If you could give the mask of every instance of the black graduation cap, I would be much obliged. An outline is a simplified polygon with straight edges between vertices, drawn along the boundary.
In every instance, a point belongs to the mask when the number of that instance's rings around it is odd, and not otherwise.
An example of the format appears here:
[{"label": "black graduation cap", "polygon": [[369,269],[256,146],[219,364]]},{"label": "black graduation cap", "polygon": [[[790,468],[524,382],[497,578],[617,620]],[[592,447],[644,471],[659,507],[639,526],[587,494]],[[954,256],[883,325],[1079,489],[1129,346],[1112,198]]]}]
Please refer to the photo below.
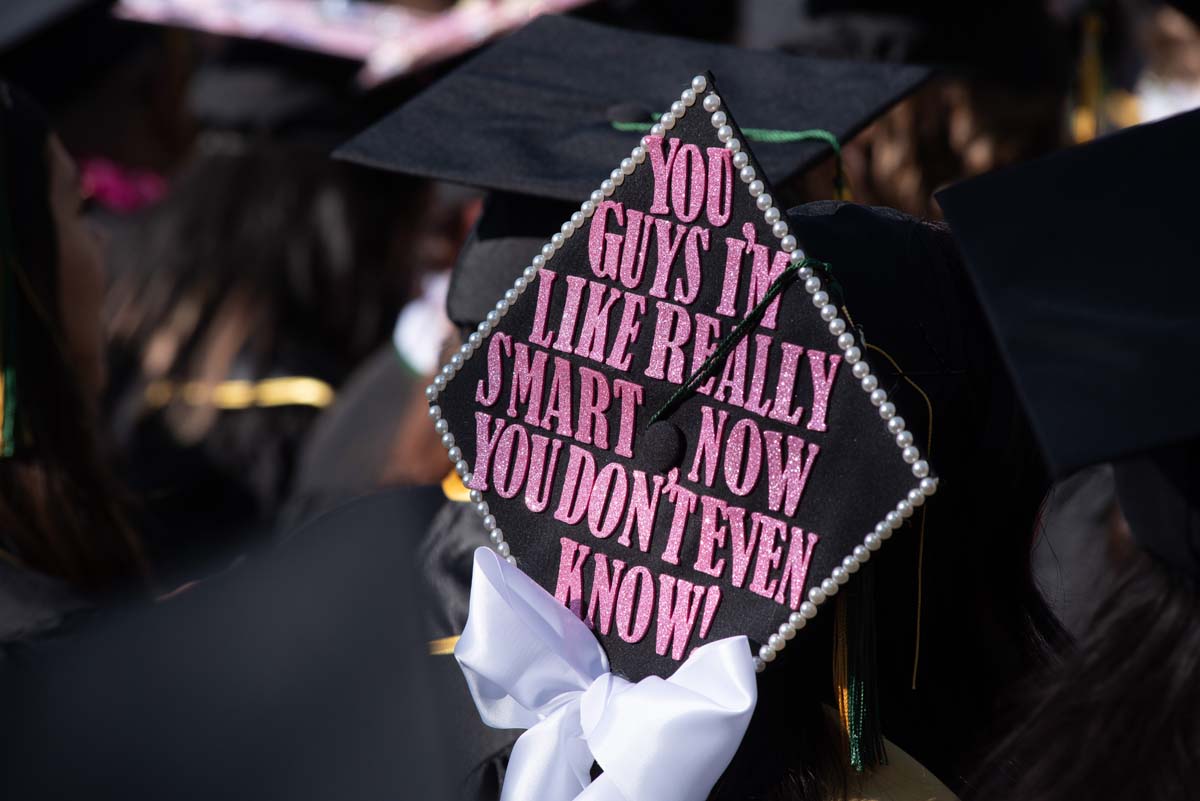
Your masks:
[{"label": "black graduation cap", "polygon": [[64,19],[72,13],[90,6],[100,5],[103,0],[6,0],[0,7],[0,51],[5,51]]},{"label": "black graduation cap", "polygon": [[1049,465],[1059,478],[1091,463],[1116,462],[1119,498],[1136,537],[1151,551],[1173,564],[1200,573],[1200,423],[1191,401],[1200,389],[1200,377],[1188,362],[1200,346],[1200,276],[1195,269],[1200,243],[1194,212],[1194,194],[1200,175],[1194,149],[1200,138],[1200,112],[1190,112],[1159,123],[1138,126],[1031,163],[967,181],[938,194],[1028,410]]},{"label": "black graduation cap", "polygon": [[927,69],[812,59],[621,30],[568,17],[544,16],[496,43],[341,148],[336,155],[377,167],[480,187],[575,203],[594,189],[597,177],[609,174],[646,131],[636,126],[650,123],[669,110],[663,99],[677,97],[679,69],[709,69],[722,77],[727,92],[741,101],[745,128],[761,128],[767,141],[754,143],[765,169],[781,184],[830,152],[826,142],[795,137],[796,132],[822,129],[845,141],[930,76]]},{"label": "black graduation cap", "polygon": [[[596,174],[598,185],[529,260],[429,388],[430,411],[457,472],[469,478],[473,501],[494,546],[594,628],[615,670],[632,678],[673,673],[692,648],[707,642],[747,633],[765,666],[937,486],[928,464],[867,361],[843,309],[832,303],[821,268],[801,253],[758,162],[710,72],[650,106],[671,109],[652,131]],[[552,124],[547,130],[514,133],[508,150],[534,152],[566,147]],[[543,167],[535,180],[546,190],[554,177]]]}]

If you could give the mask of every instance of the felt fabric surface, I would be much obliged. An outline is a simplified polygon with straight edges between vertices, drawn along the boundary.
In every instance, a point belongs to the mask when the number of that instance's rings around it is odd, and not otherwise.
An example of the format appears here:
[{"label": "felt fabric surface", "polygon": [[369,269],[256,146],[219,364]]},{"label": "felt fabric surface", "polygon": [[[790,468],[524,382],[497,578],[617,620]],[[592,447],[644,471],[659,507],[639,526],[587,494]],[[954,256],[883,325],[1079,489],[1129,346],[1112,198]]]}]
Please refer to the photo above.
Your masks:
[{"label": "felt fabric surface", "polygon": [[[728,98],[743,110],[743,126],[790,131],[826,128],[843,142],[929,77],[927,68],[811,59],[621,30],[566,17],[543,16],[492,46],[338,150],[338,157],[385,169],[480,187],[578,203],[586,197],[645,133],[615,129],[613,122],[648,122],[665,111],[678,94],[680,77],[711,70],[720,77]],[[766,172],[780,185],[831,151],[821,141],[754,144]]]}]

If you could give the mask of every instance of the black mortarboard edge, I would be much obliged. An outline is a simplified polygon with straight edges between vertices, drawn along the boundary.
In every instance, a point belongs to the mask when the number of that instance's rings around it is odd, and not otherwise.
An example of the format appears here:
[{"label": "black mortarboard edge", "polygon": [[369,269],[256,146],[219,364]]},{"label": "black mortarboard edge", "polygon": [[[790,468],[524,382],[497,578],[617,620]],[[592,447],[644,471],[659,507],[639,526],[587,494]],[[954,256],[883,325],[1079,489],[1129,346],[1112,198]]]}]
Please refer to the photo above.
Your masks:
[{"label": "black mortarboard edge", "polygon": [[[426,391],[431,416],[454,469],[472,487],[470,497],[496,552],[508,561],[519,565],[543,586],[554,586],[557,575],[562,590],[560,565],[581,565],[593,547],[600,556],[592,560],[594,569],[598,562],[602,572],[608,570],[602,551],[605,544],[625,540],[618,543],[623,548],[613,557],[614,570],[619,559],[628,559],[630,568],[620,591],[623,602],[611,601],[617,595],[615,574],[605,574],[611,603],[616,603],[616,625],[612,631],[606,629],[602,608],[595,627],[615,669],[634,679],[673,671],[694,638],[693,629],[699,630],[699,639],[715,639],[745,633],[757,647],[756,668],[762,670],[928,497],[936,491],[937,481],[905,428],[905,423],[863,358],[861,350],[776,206],[759,166],[741,142],[740,131],[716,91],[715,81],[710,73],[696,77],[646,137],[601,181],[600,185],[534,256],[478,327],[436,376]],[[812,409],[804,409],[805,414],[820,414],[820,422],[809,418],[808,431],[826,432],[825,415],[829,409],[829,428],[838,427],[840,439],[829,433],[818,448],[822,459],[820,486],[826,491],[833,486],[832,502],[810,503],[802,510],[808,535],[795,524],[801,488],[792,503],[783,500],[784,478],[781,452],[775,448],[778,473],[769,482],[757,482],[768,470],[755,468],[753,482],[748,480],[750,467],[743,476],[739,464],[732,478],[728,466],[724,468],[726,485],[711,479],[718,463],[726,464],[714,456],[724,444],[719,435],[711,433],[711,446],[706,447],[708,480],[702,476],[693,485],[699,488],[692,501],[696,513],[685,516],[677,534],[667,534],[665,525],[654,530],[655,511],[648,512],[649,522],[646,526],[624,511],[620,514],[627,524],[625,537],[606,538],[614,533],[613,509],[626,501],[625,494],[609,506],[608,488],[615,486],[624,465],[619,461],[607,461],[597,469],[610,441],[618,439],[617,423],[608,426],[601,451],[595,448],[600,424],[588,422],[587,438],[554,439],[554,434],[563,435],[564,413],[558,412],[558,430],[538,434],[533,446],[514,415],[514,423],[503,429],[505,385],[510,390],[510,397],[517,387],[514,371],[520,375],[521,367],[501,363],[506,352],[520,350],[521,341],[507,332],[538,326],[537,319],[548,320],[562,333],[568,331],[572,339],[576,329],[577,318],[586,316],[594,321],[602,315],[606,321],[610,312],[594,315],[584,312],[579,296],[571,311],[565,312],[566,300],[552,287],[556,277],[550,265],[562,273],[573,268],[587,270],[590,262],[593,271],[605,261],[601,253],[606,234],[596,235],[593,218],[599,210],[602,224],[619,201],[630,201],[630,208],[654,208],[649,201],[660,188],[655,175],[663,178],[661,188],[666,196],[666,170],[662,146],[669,130],[677,133],[669,139],[692,159],[700,159],[700,147],[707,147],[709,156],[717,165],[712,173],[718,186],[715,213],[708,218],[713,223],[712,241],[727,233],[753,238],[760,227],[765,233],[760,237],[769,242],[777,239],[780,271],[768,287],[759,285],[755,315],[769,304],[768,293],[785,293],[791,281],[801,284],[812,304],[810,311],[806,303],[787,305],[787,314],[772,315],[771,326],[778,325],[783,333],[794,337],[799,329],[813,352],[807,360],[812,363],[814,381],[819,367],[827,381],[827,395],[822,400],[814,394]],[[679,451],[681,433],[672,423],[658,423],[666,428],[645,426],[654,410],[679,405],[677,414],[692,412],[697,430],[702,424],[698,396],[678,398],[678,387],[685,382],[681,380],[647,380],[641,406],[631,404],[632,414],[620,416],[627,423],[629,438],[619,441],[614,452],[623,460],[632,460],[633,486],[626,497],[635,498],[639,490],[636,466],[647,467],[653,479],[653,491],[646,474],[641,475],[641,491],[658,498],[666,477],[664,499],[672,488],[684,488],[683,473],[664,476],[658,471],[684,454]],[[753,514],[746,519],[744,507],[733,511],[742,512],[743,519],[756,521],[745,528],[761,533],[763,548],[754,553],[757,537],[751,542],[744,536],[740,579],[734,579],[723,597],[717,584],[706,588],[685,580],[683,576],[659,573],[657,583],[651,572],[664,570],[664,562],[691,567],[700,534],[699,508],[710,504],[698,491],[744,503],[737,495],[749,495]],[[566,536],[587,537],[593,511],[590,506],[572,522],[556,523],[550,515],[556,504],[562,512],[564,500],[570,507],[568,515],[577,515],[583,473],[592,457],[580,456],[574,480],[564,476],[562,488],[554,486],[567,457],[556,461],[559,450],[550,446],[552,439],[574,458],[578,452],[597,453],[592,475],[604,476],[611,466],[608,483],[601,495],[598,526],[606,529],[604,536],[587,539],[586,547]],[[541,350],[525,347],[526,362],[538,362],[529,353],[553,357],[556,372],[561,368],[567,379],[579,365],[593,365],[589,372],[597,375],[609,369],[584,348],[583,360],[570,361],[578,355],[576,342],[549,349],[554,332],[538,331]],[[642,622],[642,610],[647,592],[654,592],[656,586],[670,588],[672,595],[687,607],[688,621],[678,621],[680,628],[664,627],[663,610],[671,611],[665,588],[658,601],[658,642],[639,640],[648,630],[652,607]],[[706,290],[700,287],[703,272],[696,272],[693,298],[700,298],[700,307],[716,309],[725,292],[721,288],[720,270],[712,269]],[[568,430],[582,408],[582,380],[573,383],[575,390],[558,387],[558,395],[546,403],[548,408],[565,403]],[[641,359],[651,351],[650,333],[634,344],[622,347],[630,358],[638,358],[637,367],[642,367]],[[656,533],[671,542],[684,542],[673,552],[674,560],[661,556],[656,543],[653,554],[648,546]],[[736,455],[731,447],[724,452],[735,464],[744,462],[742,455],[760,446],[749,435],[739,440]],[[789,432],[803,433],[797,424],[801,420],[786,410],[792,408],[791,384],[780,408]],[[581,588],[573,598],[569,587],[561,601],[582,617],[587,601]],[[798,467],[804,459],[804,442],[789,450],[788,465]],[[483,470],[491,475],[492,487],[486,486],[488,477],[472,475],[472,462],[482,458]],[[785,510],[786,522],[759,515],[757,509]],[[653,321],[648,315],[642,320],[642,329],[658,332],[664,313]],[[725,275],[750,275],[742,268],[741,250],[738,250],[733,274],[726,265]],[[648,545],[640,551],[637,543],[629,544],[628,534],[633,527]],[[742,590],[750,568],[757,574],[750,586],[764,585],[753,592]],[[744,408],[733,410],[740,418],[733,424],[737,430],[752,412]],[[719,414],[724,426],[724,411],[708,409],[710,433]],[[546,388],[526,385],[526,406],[531,398]],[[815,342],[836,346],[838,353],[817,352]],[[640,635],[629,629],[636,602]],[[521,540],[523,549],[515,555],[508,539]],[[527,477],[536,469],[542,473],[535,479],[540,486],[533,487],[534,477],[524,487]],[[818,550],[818,528],[830,543]],[[624,589],[631,575],[640,577],[627,594]],[[708,567],[716,576],[720,570],[709,553]],[[581,531],[571,527],[585,516],[589,520]],[[719,383],[714,402],[724,404],[728,394],[723,399]],[[816,457],[811,441],[808,448],[809,467]],[[804,298],[796,289],[781,300]],[[717,614],[716,604],[724,597],[724,616]],[[539,536],[539,526],[551,526],[551,534]],[[743,430],[758,436],[758,429],[749,423]],[[751,331],[759,344],[770,338]],[[691,197],[701,202],[693,179]],[[751,388],[752,405],[762,401]],[[851,369],[836,371],[843,359]],[[690,291],[676,283],[675,294]],[[593,394],[588,402],[593,410],[598,396]],[[739,558],[730,550],[728,561],[732,564]],[[766,575],[772,569],[781,569],[781,576]],[[457,432],[451,430],[451,420],[462,426]],[[809,488],[809,500],[822,491]],[[575,440],[590,443],[587,448],[577,447]],[[748,293],[756,292],[743,281],[742,288]],[[485,408],[496,415],[494,426],[491,415],[479,410]],[[638,280],[649,277],[649,264]],[[615,272],[617,255],[609,254]],[[535,317],[535,307],[543,309],[541,318]],[[544,372],[548,384],[559,383]],[[750,554],[755,553],[757,563],[750,565]],[[541,507],[534,511],[530,505],[535,500]],[[693,208],[692,220],[699,214],[699,207]],[[480,454],[481,437],[487,450]],[[730,567],[733,576],[738,574],[738,566]],[[593,580],[593,594],[597,591],[598,580]],[[588,282],[578,277],[576,287]],[[657,506],[659,520],[666,516]],[[735,247],[721,242],[720,249]],[[692,473],[701,459],[693,460]],[[622,616],[626,619],[625,631],[621,627]],[[595,293],[603,299],[606,289]],[[530,287],[538,290],[525,297]],[[629,486],[622,473],[622,486]],[[721,211],[721,200],[729,204]],[[629,370],[629,362],[618,370]],[[762,410],[764,426],[769,422]],[[647,575],[643,582],[638,569]],[[725,231],[739,224],[737,231]],[[608,370],[618,378],[622,373]],[[532,544],[545,545],[544,551]],[[757,572],[765,573],[759,582]],[[528,342],[535,342],[532,331]],[[807,434],[812,439],[822,434]],[[778,433],[778,445],[784,434]],[[540,462],[542,467],[529,467]],[[728,335],[722,341],[731,342]]]},{"label": "black mortarboard edge", "polygon": [[1200,348],[1200,275],[1195,264],[1200,244],[1194,209],[1200,166],[1195,150],[1200,138],[1200,110],[1150,124],[1139,125],[1037,160],[965,181],[936,195],[955,236],[1052,473],[1058,480],[1088,465],[1113,462],[1119,500],[1135,539],[1164,563],[1200,578],[1200,423],[1192,400],[1200,390],[1200,373],[1185,364]]}]

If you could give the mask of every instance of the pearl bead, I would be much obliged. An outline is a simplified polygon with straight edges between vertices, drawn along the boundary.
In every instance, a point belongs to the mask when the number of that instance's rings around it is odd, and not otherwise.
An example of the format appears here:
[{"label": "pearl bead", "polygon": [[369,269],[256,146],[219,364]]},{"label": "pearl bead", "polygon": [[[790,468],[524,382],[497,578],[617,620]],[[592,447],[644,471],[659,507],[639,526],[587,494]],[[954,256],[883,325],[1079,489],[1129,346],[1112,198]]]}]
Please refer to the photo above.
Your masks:
[{"label": "pearl bead", "polygon": [[885,522],[881,521],[875,525],[874,533],[882,539],[886,539],[885,534],[890,533],[890,526]]},{"label": "pearl bead", "polygon": [[438,374],[434,379],[434,385],[438,391],[444,390],[447,383],[445,376]]},{"label": "pearl bead", "polygon": [[799,611],[804,619],[812,619],[817,615],[818,611],[817,606],[809,601],[806,601],[801,604]]},{"label": "pearl bead", "polygon": [[631,157],[636,164],[641,164],[644,160],[646,156],[646,151],[644,146],[639,145],[631,151]]},{"label": "pearl bead", "polygon": [[439,435],[444,434],[449,430],[449,424],[447,420],[443,419],[439,419],[435,424],[435,430]]},{"label": "pearl bead", "polygon": [[772,225],[772,233],[777,239],[787,235],[788,231],[788,224],[781,220]]},{"label": "pearl bead", "polygon": [[611,179],[605,179],[601,184],[601,194],[606,197],[611,196],[615,189],[615,185]]},{"label": "pearl bead", "polygon": [[[789,258],[792,264],[794,265],[798,264],[803,261],[805,257],[803,251],[797,251],[792,253]],[[811,274],[811,270],[809,270],[809,274]],[[803,268],[807,270],[810,268]]]},{"label": "pearl bead", "polygon": [[807,621],[798,611],[790,613],[787,623],[798,630],[804,627]]},{"label": "pearl bead", "polygon": [[695,94],[702,92],[707,88],[707,81],[705,75],[696,75],[691,82],[691,91]]},{"label": "pearl bead", "polygon": [[852,368],[852,373],[856,379],[861,380],[870,374],[870,368],[868,363],[863,361],[857,361]]},{"label": "pearl bead", "polygon": [[864,539],[864,543],[869,551],[876,551],[882,546],[882,540],[877,534],[871,533]]},{"label": "pearl bead", "polygon": [[714,113],[720,108],[721,104],[720,98],[715,94],[709,94],[704,99],[702,106],[705,111],[709,113]]},{"label": "pearl bead", "polygon": [[792,252],[798,247],[798,243],[794,235],[788,234],[780,239],[780,249],[786,252]]},{"label": "pearl bead", "polygon": [[505,557],[505,561],[509,564],[515,566],[517,562],[516,558],[512,555],[508,555],[510,556]]},{"label": "pearl bead", "polygon": [[818,606],[826,600],[826,595],[822,589],[819,587],[812,587],[808,593],[808,601],[817,606]]},{"label": "pearl bead", "polygon": [[578,227],[582,226],[586,218],[582,211],[577,211],[572,214],[570,219],[573,226]]},{"label": "pearl bead", "polygon": [[739,177],[743,182],[748,183],[755,180],[755,169],[751,166],[744,166],[739,172]]},{"label": "pearl bead", "polygon": [[727,116],[725,112],[721,111],[712,114],[710,119],[711,123],[714,128],[720,128],[727,124]]},{"label": "pearl bead", "polygon": [[625,173],[618,167],[611,172],[609,177],[615,187],[623,184],[625,177]]},{"label": "pearl bead", "polygon": [[490,513],[483,517],[482,524],[485,531],[490,531],[496,528],[497,524],[496,518]]},{"label": "pearl bead", "polygon": [[828,596],[836,595],[841,586],[831,578],[827,578],[822,581],[821,587],[824,593]]},{"label": "pearl bead", "polygon": [[488,515],[490,511],[488,503],[481,500],[475,504],[475,509],[476,513],[483,517]]},{"label": "pearl bead", "polygon": [[682,117],[686,111],[687,106],[685,104],[681,99],[672,103],[670,110],[672,115],[677,118]]},{"label": "pearl bead", "polygon": [[829,321],[829,330],[832,335],[841,336],[845,334],[846,324],[844,320],[840,318],[835,318]]},{"label": "pearl bead", "polygon": [[636,165],[633,159],[629,157],[625,157],[620,163],[619,169],[626,175],[630,174],[636,169]]},{"label": "pearl bead", "polygon": [[751,196],[756,197],[763,193],[765,190],[765,184],[760,180],[755,180],[750,182],[748,189]]},{"label": "pearl bead", "polygon": [[603,200],[604,195],[601,189],[597,189],[592,192],[589,198],[595,206],[599,205]]},{"label": "pearl bead", "polygon": [[820,290],[821,284],[820,280],[814,276],[807,279],[805,283],[805,290],[811,294],[815,294]]},{"label": "pearl bead", "polygon": [[842,566],[847,574],[852,574],[858,571],[860,567],[860,563],[853,555],[849,555],[843,559]]},{"label": "pearl bead", "polygon": [[661,137],[664,134],[665,130],[661,123],[656,123],[651,127],[650,132],[651,136]]},{"label": "pearl bead", "polygon": [[903,524],[903,518],[897,511],[889,511],[885,517],[886,524],[893,529],[897,528]]},{"label": "pearl bead", "polygon": [[[768,224],[774,225],[780,221],[780,213],[777,207],[768,207],[764,213],[764,218]],[[764,194],[760,199],[765,196]]]},{"label": "pearl bead", "polygon": [[496,545],[497,552],[503,557],[507,557],[510,555],[511,549],[507,542],[502,542]]},{"label": "pearl bead", "polygon": [[925,478],[929,473],[930,468],[928,464],[925,460],[921,460],[912,465],[912,474],[918,478]]},{"label": "pearl bead", "polygon": [[773,197],[768,193],[762,193],[756,200],[756,206],[761,211],[767,212],[773,205]]},{"label": "pearl bead", "polygon": [[904,431],[905,429],[906,422],[903,417],[895,416],[887,421],[887,427],[889,432],[897,435]]},{"label": "pearl bead", "polygon": [[462,352],[459,352],[452,355],[450,362],[450,366],[456,371],[463,366],[465,359]]},{"label": "pearl bead", "polygon": [[826,304],[820,308],[819,313],[823,321],[830,322],[837,316],[837,308],[832,304]]},{"label": "pearl bead", "polygon": [[925,495],[918,489],[914,489],[909,491],[907,498],[912,507],[919,507],[923,505],[925,501]]},{"label": "pearl bead", "polygon": [[732,159],[733,166],[737,169],[739,169],[749,164],[749,157],[747,153],[743,152],[737,152]]},{"label": "pearl bead", "polygon": [[866,563],[870,558],[871,554],[870,550],[863,545],[857,545],[853,550],[853,556],[859,564]]},{"label": "pearl bead", "polygon": [[[590,200],[582,202],[580,209],[585,218],[589,218],[594,214],[596,204]],[[536,263],[536,256],[534,262],[539,268],[541,265]]]},{"label": "pearl bead", "polygon": [[732,152],[736,153],[741,150],[741,144],[740,140],[735,137],[725,143],[725,147]]},{"label": "pearl bead", "polygon": [[763,645],[759,651],[759,659],[765,663],[771,663],[776,657],[776,651],[768,645]]},{"label": "pearl bead", "polygon": [[768,643],[772,649],[777,651],[786,647],[786,642],[783,637],[777,634],[771,634],[768,640]]},{"label": "pearl bead", "polygon": [[520,275],[514,283],[514,287],[518,293],[522,293],[528,285],[528,279],[526,279],[524,275]]},{"label": "pearl bead", "polygon": [[907,448],[913,444],[913,436],[911,432],[907,431],[903,431],[896,435],[895,440],[898,447],[903,448]]},{"label": "pearl bead", "polygon": [[881,405],[879,409],[879,413],[882,418],[886,420],[891,420],[895,415],[896,411],[895,404],[888,402]]},{"label": "pearl bead", "polygon": [[846,349],[844,353],[844,358],[847,363],[854,364],[858,362],[861,358],[861,351],[857,346],[853,346]]},{"label": "pearl bead", "polygon": [[694,105],[697,97],[696,91],[691,88],[687,88],[681,94],[681,100],[686,107],[690,107]]},{"label": "pearl bead", "polygon": [[676,117],[669,113],[667,113],[662,115],[659,124],[663,131],[670,130],[675,126],[676,121]]},{"label": "pearl bead", "polygon": [[440,406],[436,405],[431,405],[428,409],[429,416],[435,420],[441,417],[441,410]]},{"label": "pearl bead", "polygon": [[813,305],[819,308],[829,303],[830,298],[827,292],[821,290],[815,292],[811,298]]},{"label": "pearl bead", "polygon": [[451,462],[456,462],[462,459],[463,454],[460,448],[456,446],[453,447],[448,450],[448,457]]},{"label": "pearl bead", "polygon": [[756,673],[762,673],[765,669],[766,665],[759,657],[755,657],[753,661],[754,667]]},{"label": "pearl bead", "polygon": [[937,479],[929,478],[923,478],[919,484],[919,488],[923,495],[927,497],[934,495],[937,489],[938,485]]},{"label": "pearl bead", "polygon": [[438,388],[434,385],[430,385],[425,388],[425,395],[428,400],[433,400],[437,398],[438,392]]},{"label": "pearl bead", "polygon": [[831,576],[837,584],[842,585],[848,582],[851,574],[842,566],[837,566],[831,572]]},{"label": "pearl bead", "polygon": [[504,298],[510,305],[518,299],[519,295],[518,291],[515,289],[510,289],[505,292]]},{"label": "pearl bead", "polygon": [[875,389],[870,396],[870,401],[873,405],[878,406],[882,404],[886,400],[887,396],[886,391],[879,389]]},{"label": "pearl bead", "polygon": [[468,479],[470,467],[468,463],[464,460],[461,460],[455,464],[455,472],[463,479],[464,483],[469,483],[469,479]]},{"label": "pearl bead", "polygon": [[494,308],[492,311],[489,311],[484,320],[489,324],[489,330],[499,322],[501,316]]},{"label": "pearl bead", "polygon": [[526,279],[532,281],[537,277],[538,271],[538,267],[531,265],[526,267],[523,274]]},{"label": "pearl bead", "polygon": [[[545,263],[545,258],[540,252],[537,256],[536,254],[531,261],[531,266],[540,269]],[[590,204],[590,201],[585,201],[585,205]]]},{"label": "pearl bead", "polygon": [[497,545],[505,541],[503,533],[500,529],[494,529],[489,534],[489,538],[492,543]]},{"label": "pearl bead", "polygon": [[796,636],[796,628],[789,623],[786,622],[781,624],[778,630],[779,634],[786,640],[790,641]]},{"label": "pearl bead", "polygon": [[869,374],[862,378],[860,384],[864,392],[872,393],[878,388],[878,378],[872,374]]},{"label": "pearl bead", "polygon": [[498,323],[500,318],[506,315],[510,307],[510,305],[507,300],[501,299],[497,304],[494,311],[497,320],[493,321]]},{"label": "pearl bead", "polygon": [[903,519],[911,517],[915,510],[912,505],[906,498],[897,503],[897,511]]},{"label": "pearl bead", "polygon": [[717,129],[717,136],[720,141],[724,143],[731,139],[733,136],[733,129],[727,125],[723,125]]},{"label": "pearl bead", "polygon": [[478,503],[483,500],[483,496],[481,491],[476,489],[471,489],[469,492],[469,496],[470,500],[474,503]]}]

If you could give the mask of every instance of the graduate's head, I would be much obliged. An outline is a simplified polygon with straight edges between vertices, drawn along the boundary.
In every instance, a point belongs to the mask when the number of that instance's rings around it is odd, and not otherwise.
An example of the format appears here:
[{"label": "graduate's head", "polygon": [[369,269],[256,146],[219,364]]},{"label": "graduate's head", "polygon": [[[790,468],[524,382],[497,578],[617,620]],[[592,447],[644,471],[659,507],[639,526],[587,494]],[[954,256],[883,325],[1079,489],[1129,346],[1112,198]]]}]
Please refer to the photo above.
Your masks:
[{"label": "graduate's head", "polygon": [[38,106],[15,87],[0,82],[0,364],[3,386],[0,396],[0,518],[3,522],[3,546],[22,563],[88,588],[106,586],[115,578],[140,572],[140,555],[115,505],[116,493],[109,475],[96,458],[95,403],[104,382],[104,348],[101,325],[104,285],[100,243],[82,214],[82,199],[74,164]]}]

